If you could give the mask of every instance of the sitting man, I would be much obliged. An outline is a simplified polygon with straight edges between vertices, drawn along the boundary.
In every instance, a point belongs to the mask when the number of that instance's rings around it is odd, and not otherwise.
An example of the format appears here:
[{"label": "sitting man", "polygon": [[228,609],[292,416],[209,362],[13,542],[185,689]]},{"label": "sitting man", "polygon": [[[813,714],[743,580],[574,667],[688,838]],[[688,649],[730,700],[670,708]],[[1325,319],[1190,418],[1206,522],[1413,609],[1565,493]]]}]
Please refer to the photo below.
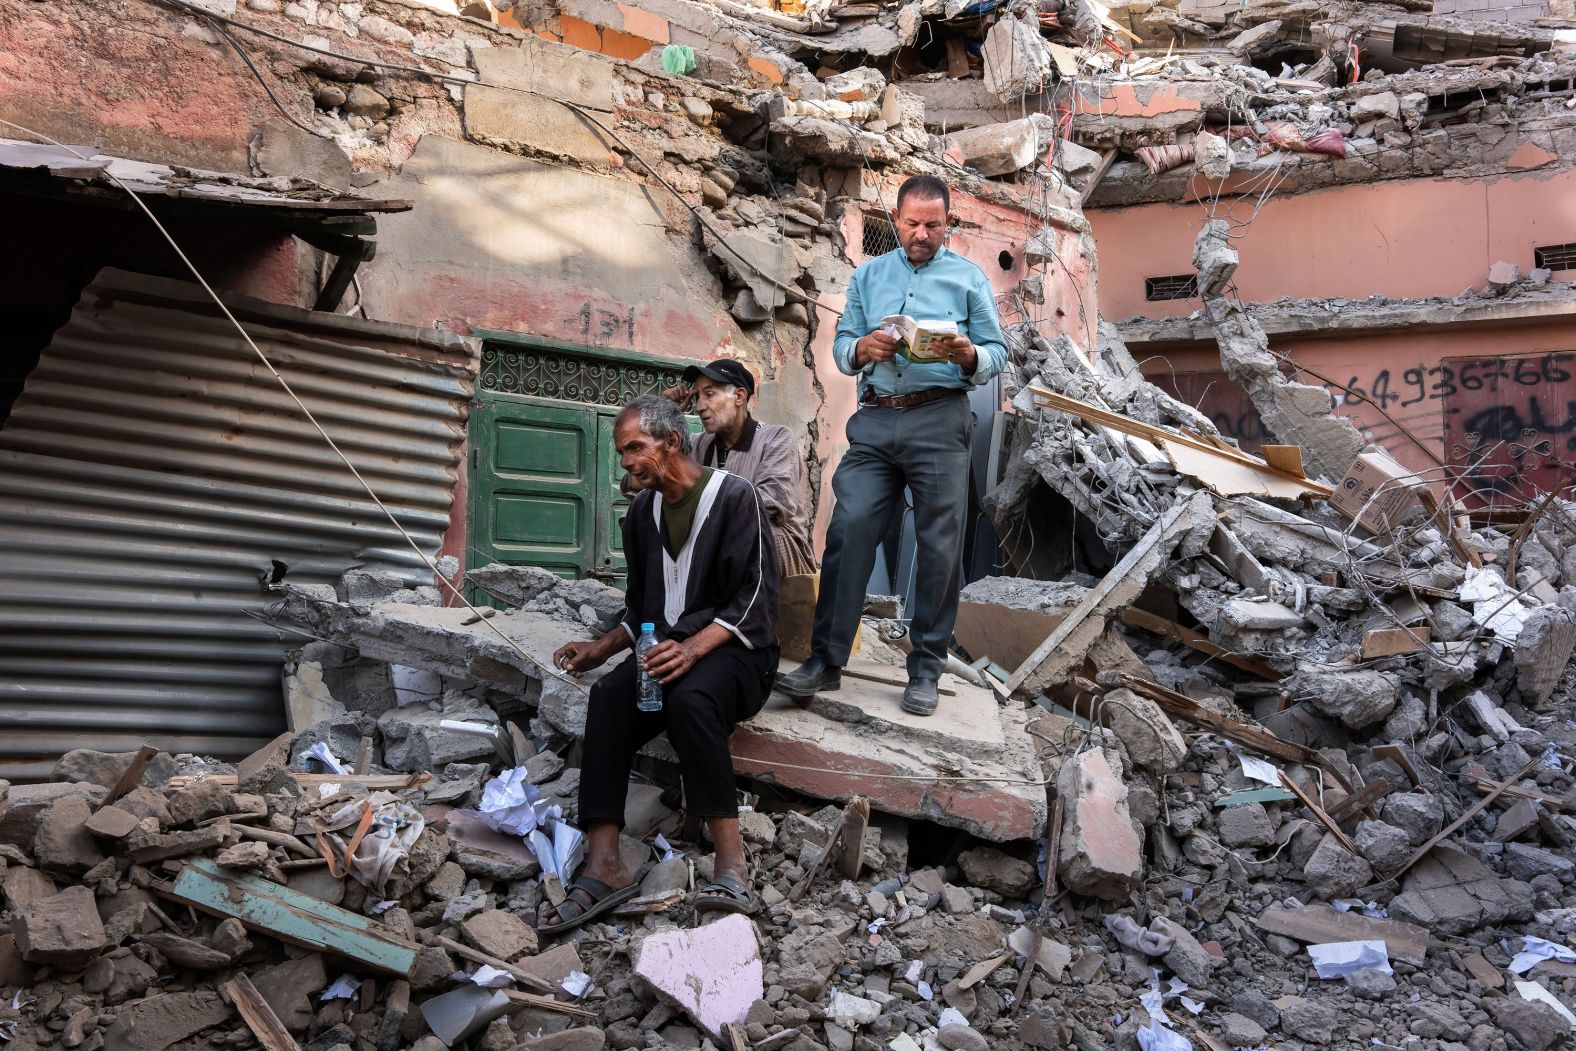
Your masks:
[{"label": "sitting man", "polygon": [[756,381],[746,365],[731,359],[718,359],[703,365],[692,365],[683,372],[683,383],[663,393],[682,407],[692,398],[705,432],[696,438],[693,455],[701,465],[728,471],[754,484],[770,520],[778,555],[781,576],[808,575],[817,571],[811,544],[803,482],[803,455],[792,432],[787,427],[759,422],[748,409],[756,393]]},{"label": "sitting man", "polygon": [[637,751],[664,730],[678,755],[687,810],[707,822],[715,850],[714,878],[695,898],[695,908],[750,913],[760,909],[760,896],[751,888],[738,817],[736,789],[728,740],[736,724],[757,714],[769,694],[777,663],[778,572],[770,525],[755,488],[741,477],[699,466],[689,455],[689,437],[682,411],[670,400],[648,395],[631,401],[616,420],[613,438],[624,469],[640,489],[624,519],[624,548],[628,563],[625,618],[621,624],[596,641],[568,643],[553,654],[555,666],[577,677],[635,644],[643,621],[655,624],[659,643],[645,655],[645,670],[662,685],[662,711],[637,711],[637,660],[632,655],[592,687],[588,704],[578,814],[587,837],[587,865],[560,906],[544,908],[538,929],[545,934],[567,930],[610,910],[639,892],[633,875],[621,864],[619,848],[631,762]]}]

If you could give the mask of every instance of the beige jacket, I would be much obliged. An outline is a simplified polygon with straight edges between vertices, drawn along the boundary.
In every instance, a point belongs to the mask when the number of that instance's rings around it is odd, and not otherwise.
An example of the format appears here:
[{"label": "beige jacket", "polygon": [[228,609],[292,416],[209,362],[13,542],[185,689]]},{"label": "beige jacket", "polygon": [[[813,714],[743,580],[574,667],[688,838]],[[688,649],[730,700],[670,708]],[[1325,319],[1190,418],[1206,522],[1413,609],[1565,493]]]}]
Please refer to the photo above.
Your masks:
[{"label": "beige jacket", "polygon": [[[816,566],[809,536],[806,503],[803,493],[803,458],[793,434],[785,427],[760,422],[752,416],[746,423],[739,440],[727,453],[725,471],[750,481],[755,487],[771,521],[782,577],[816,572]],[[709,461],[716,441],[716,435],[705,433],[696,436],[693,456],[702,466],[717,466]]]}]

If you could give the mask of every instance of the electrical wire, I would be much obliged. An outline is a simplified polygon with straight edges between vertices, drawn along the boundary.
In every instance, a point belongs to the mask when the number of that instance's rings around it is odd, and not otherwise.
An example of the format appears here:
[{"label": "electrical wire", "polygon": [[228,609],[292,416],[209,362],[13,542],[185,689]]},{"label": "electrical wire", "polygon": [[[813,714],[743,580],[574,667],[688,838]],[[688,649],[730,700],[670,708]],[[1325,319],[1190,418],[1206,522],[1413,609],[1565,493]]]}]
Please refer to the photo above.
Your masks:
[{"label": "electrical wire", "polygon": [[[466,608],[511,648],[545,675],[559,679],[583,691],[587,688],[535,658],[482,614],[441,571],[433,558],[424,551],[366,480],[350,458],[339,446],[231,311],[176,240],[143,199],[115,174],[112,167],[106,166],[101,172],[124,191],[153,224],[188,270],[288,397],[343,464],[370,499],[442,585]],[[76,149],[34,129],[0,118],[0,124],[63,149],[84,162],[91,159]]]}]

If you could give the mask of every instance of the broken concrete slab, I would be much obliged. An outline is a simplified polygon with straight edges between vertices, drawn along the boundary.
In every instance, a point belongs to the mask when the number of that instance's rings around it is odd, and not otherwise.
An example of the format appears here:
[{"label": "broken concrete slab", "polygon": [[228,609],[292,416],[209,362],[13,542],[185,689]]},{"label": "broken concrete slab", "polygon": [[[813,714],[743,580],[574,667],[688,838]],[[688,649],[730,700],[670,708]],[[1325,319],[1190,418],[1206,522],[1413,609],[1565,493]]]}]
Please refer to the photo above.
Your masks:
[{"label": "broken concrete slab", "polygon": [[1063,883],[1075,892],[1111,900],[1120,900],[1139,885],[1144,872],[1142,840],[1127,806],[1128,789],[1120,773],[1120,765],[1104,749],[1094,748],[1065,760],[1057,779],[1058,794],[1065,804],[1057,871]]},{"label": "broken concrete slab", "polygon": [[[998,726],[1002,743],[998,754],[973,756],[965,744],[956,755],[940,751],[931,740],[908,740],[905,734],[881,732],[879,722],[899,728],[909,716],[901,711],[902,684],[858,682],[858,708],[880,718],[875,726],[831,721],[774,693],[760,713],[737,727],[729,743],[737,773],[825,799],[845,802],[859,795],[870,799],[874,809],[895,816],[933,821],[996,842],[1036,837],[1043,831],[1047,809],[1038,766],[1026,728],[1027,713],[1015,707],[999,708],[991,693],[958,681],[955,697],[942,697],[942,708],[954,704],[987,717]],[[845,705],[857,695],[849,679],[838,694]]]},{"label": "broken concrete slab", "polygon": [[638,941],[631,951],[635,973],[665,999],[682,1009],[714,1038],[721,1040],[725,1024],[743,1024],[751,1006],[764,995],[763,970],[754,925],[743,915],[731,915],[723,919],[697,928],[652,934]]},{"label": "broken concrete slab", "polygon": [[205,991],[162,993],[131,1004],[121,1010],[105,1033],[105,1047],[123,1051],[161,1051],[231,1017],[232,1008],[217,992]]},{"label": "broken concrete slab", "polygon": [[1520,921],[1530,917],[1535,894],[1528,885],[1518,880],[1500,878],[1474,857],[1451,847],[1438,846],[1407,872],[1402,883],[1402,892],[1392,899],[1389,908],[1392,916],[1443,934],[1464,935],[1480,928],[1510,920]]},{"label": "broken concrete slab", "polygon": [[94,814],[85,797],[73,794],[55,800],[42,813],[34,839],[33,853],[40,865],[48,869],[74,873],[86,872],[104,860],[105,856],[87,826]]},{"label": "broken concrete slab", "polygon": [[1019,171],[1035,163],[1039,155],[1039,133],[1035,122],[1027,118],[964,130],[945,137],[947,145],[961,154],[965,165],[987,176],[996,176]]},{"label": "broken concrete slab", "polygon": [[378,727],[382,735],[384,762],[390,769],[413,772],[434,770],[453,762],[494,756],[497,748],[491,738],[460,732],[442,726],[446,722],[463,722],[496,728],[499,724],[498,716],[487,704],[466,694],[450,690],[439,700],[402,706],[385,712],[378,720]]},{"label": "broken concrete slab", "polygon": [[1325,905],[1273,908],[1263,911],[1253,922],[1263,930],[1311,944],[1345,941],[1383,940],[1391,958],[1422,967],[1427,950],[1430,932],[1421,926],[1403,921],[1368,917],[1356,911],[1343,912]]}]

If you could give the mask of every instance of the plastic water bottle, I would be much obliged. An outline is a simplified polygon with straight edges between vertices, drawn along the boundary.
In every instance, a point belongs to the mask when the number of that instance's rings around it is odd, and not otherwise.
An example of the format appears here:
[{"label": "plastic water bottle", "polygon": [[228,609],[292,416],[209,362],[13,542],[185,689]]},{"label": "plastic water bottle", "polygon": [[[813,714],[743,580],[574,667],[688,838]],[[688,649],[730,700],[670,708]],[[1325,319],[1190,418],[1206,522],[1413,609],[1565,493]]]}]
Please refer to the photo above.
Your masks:
[{"label": "plastic water bottle", "polygon": [[661,710],[663,706],[661,687],[660,683],[648,673],[644,665],[645,655],[658,643],[654,623],[641,623],[641,635],[636,645],[636,651],[638,682],[637,693],[637,710],[644,712],[656,712]]}]

